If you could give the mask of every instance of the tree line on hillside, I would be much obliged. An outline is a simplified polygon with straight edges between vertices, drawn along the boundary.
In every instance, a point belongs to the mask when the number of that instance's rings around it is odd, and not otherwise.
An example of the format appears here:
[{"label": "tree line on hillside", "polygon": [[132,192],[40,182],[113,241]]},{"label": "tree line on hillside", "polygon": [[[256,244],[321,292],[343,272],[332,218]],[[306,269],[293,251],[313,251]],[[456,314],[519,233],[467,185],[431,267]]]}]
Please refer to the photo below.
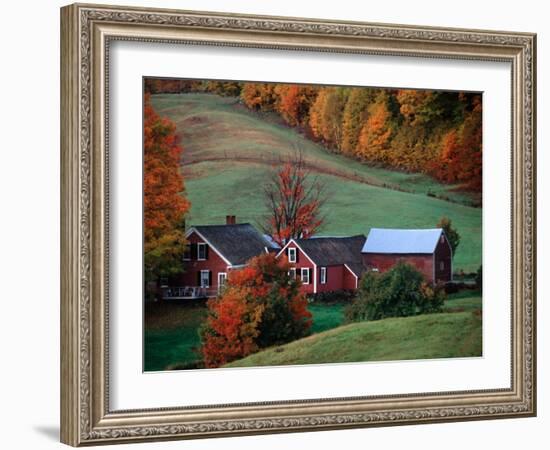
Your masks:
[{"label": "tree line on hillside", "polygon": [[149,93],[173,93],[206,92],[226,96],[239,97],[241,102],[252,110],[264,112],[275,112],[291,127],[295,127],[333,152],[340,153],[363,162],[405,171],[427,173],[442,182],[457,184],[469,191],[480,192],[482,185],[482,96],[478,93],[404,89],[394,89],[265,83],[159,79],[145,79],[145,90]]}]

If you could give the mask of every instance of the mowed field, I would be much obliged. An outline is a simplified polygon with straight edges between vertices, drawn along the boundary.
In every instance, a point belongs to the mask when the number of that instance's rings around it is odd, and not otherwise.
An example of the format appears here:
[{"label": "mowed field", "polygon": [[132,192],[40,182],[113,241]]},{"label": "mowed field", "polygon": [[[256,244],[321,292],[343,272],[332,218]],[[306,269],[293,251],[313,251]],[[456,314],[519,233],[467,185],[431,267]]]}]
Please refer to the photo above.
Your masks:
[{"label": "mowed field", "polygon": [[456,312],[387,319],[373,322],[363,322],[350,324],[304,338],[285,345],[271,348],[230,363],[224,367],[243,367],[310,364],[425,359],[482,356],[481,312]]},{"label": "mowed field", "polygon": [[[470,206],[471,196],[455,190],[455,186],[444,185],[422,174],[412,174],[371,167],[340,155],[332,153],[283,124],[272,114],[260,114],[247,110],[235,99],[209,94],[163,94],[152,96],[152,103],[157,112],[175,122],[185,151],[182,166],[188,196],[192,205],[188,219],[188,224],[223,224],[227,214],[236,214],[238,222],[259,225],[265,212],[261,189],[274,164],[300,149],[313,175],[326,183],[329,195],[326,207],[326,224],[319,234],[339,236],[357,234],[368,234],[371,227],[392,228],[433,228],[441,216],[449,217],[461,236],[461,242],[454,259],[454,271],[475,272],[481,263],[481,239],[482,209]],[[432,196],[449,198],[449,202]]]}]

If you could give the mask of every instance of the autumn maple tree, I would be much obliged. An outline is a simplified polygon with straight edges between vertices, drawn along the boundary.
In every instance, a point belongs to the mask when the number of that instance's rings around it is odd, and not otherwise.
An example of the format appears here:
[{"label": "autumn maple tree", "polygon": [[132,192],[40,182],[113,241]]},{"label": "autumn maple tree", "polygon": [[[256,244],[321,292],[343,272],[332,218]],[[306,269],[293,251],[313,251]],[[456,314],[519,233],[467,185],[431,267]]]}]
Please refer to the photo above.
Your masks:
[{"label": "autumn maple tree", "polygon": [[293,238],[306,238],[315,234],[326,221],[322,209],[327,197],[325,185],[319,178],[313,176],[307,167],[307,163],[299,151],[293,157],[283,162],[271,175],[264,187],[264,199],[267,212],[263,226],[264,232],[270,235],[278,243],[282,245]]},{"label": "autumn maple tree", "polygon": [[220,297],[207,301],[208,313],[207,318],[201,330],[201,352],[206,367],[218,367],[253,353],[265,347],[282,344],[302,337],[308,334],[311,326],[311,314],[308,310],[306,297],[300,290],[300,281],[289,277],[289,265],[286,258],[277,258],[273,253],[267,253],[251,259],[245,268],[233,271],[229,275],[226,285]]},{"label": "autumn maple tree", "polygon": [[160,281],[161,277],[173,274],[182,270],[180,262],[186,243],[183,227],[183,221],[190,204],[184,195],[184,182],[179,170],[181,156],[183,149],[178,143],[175,125],[166,118],[161,118],[154,110],[150,102],[150,96],[146,95],[144,107],[144,223],[144,251],[145,281]]}]

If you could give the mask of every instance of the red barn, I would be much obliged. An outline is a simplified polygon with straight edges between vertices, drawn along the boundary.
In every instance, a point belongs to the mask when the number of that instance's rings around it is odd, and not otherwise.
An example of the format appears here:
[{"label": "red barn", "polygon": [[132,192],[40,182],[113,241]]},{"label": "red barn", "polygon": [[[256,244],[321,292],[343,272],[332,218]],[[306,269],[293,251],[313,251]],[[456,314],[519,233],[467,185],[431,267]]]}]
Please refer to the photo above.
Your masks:
[{"label": "red barn", "polygon": [[302,289],[307,294],[344,290],[356,289],[360,278],[364,269],[361,258],[361,251],[366,239],[364,235],[349,237],[313,237],[306,239],[292,239],[280,250],[277,256],[286,255],[292,267],[291,274],[302,281]]},{"label": "red barn", "polygon": [[193,226],[187,231],[186,236],[189,244],[183,260],[184,272],[170,280],[169,286],[165,287],[163,291],[163,298],[176,299],[208,297],[216,296],[225,283],[229,272],[246,266],[249,259],[262,253],[272,250],[272,244],[249,223],[235,224],[235,216],[228,216],[226,225],[207,225]]},{"label": "red barn", "polygon": [[431,283],[452,281],[452,250],[449,242],[442,228],[413,230],[403,229],[386,229],[372,228],[362,249],[363,263],[368,269],[383,272],[388,270],[401,261],[409,263],[422,273],[427,281]]}]

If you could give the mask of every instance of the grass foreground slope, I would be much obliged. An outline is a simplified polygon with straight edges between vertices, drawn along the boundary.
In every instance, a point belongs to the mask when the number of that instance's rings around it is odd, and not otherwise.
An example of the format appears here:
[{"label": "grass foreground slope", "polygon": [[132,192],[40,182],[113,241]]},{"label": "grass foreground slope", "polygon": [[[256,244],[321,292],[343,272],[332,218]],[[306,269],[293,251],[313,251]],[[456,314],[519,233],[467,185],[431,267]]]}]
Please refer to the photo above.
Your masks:
[{"label": "grass foreground slope", "polygon": [[[454,270],[475,271],[481,263],[481,237],[482,209],[469,206],[470,199],[467,194],[454,190],[455,186],[442,184],[423,174],[413,174],[372,167],[341,155],[332,153],[286,126],[272,116],[255,113],[242,106],[237,99],[208,94],[162,94],[152,96],[152,103],[158,113],[175,122],[185,150],[182,168],[185,178],[187,193],[192,205],[188,220],[190,224],[222,224],[227,214],[235,214],[239,222],[260,223],[265,212],[261,188],[273,163],[291,155],[300,148],[312,172],[326,183],[330,195],[326,224],[320,234],[333,235],[367,234],[371,227],[392,228],[433,228],[441,216],[448,216],[463,238],[454,259]],[[451,202],[432,196],[447,197]]]},{"label": "grass foreground slope", "polygon": [[334,363],[442,358],[482,356],[481,315],[479,311],[465,311],[461,312],[434,314],[350,324],[304,338],[282,346],[274,347],[233,362],[224,367],[246,367],[288,365]]}]

